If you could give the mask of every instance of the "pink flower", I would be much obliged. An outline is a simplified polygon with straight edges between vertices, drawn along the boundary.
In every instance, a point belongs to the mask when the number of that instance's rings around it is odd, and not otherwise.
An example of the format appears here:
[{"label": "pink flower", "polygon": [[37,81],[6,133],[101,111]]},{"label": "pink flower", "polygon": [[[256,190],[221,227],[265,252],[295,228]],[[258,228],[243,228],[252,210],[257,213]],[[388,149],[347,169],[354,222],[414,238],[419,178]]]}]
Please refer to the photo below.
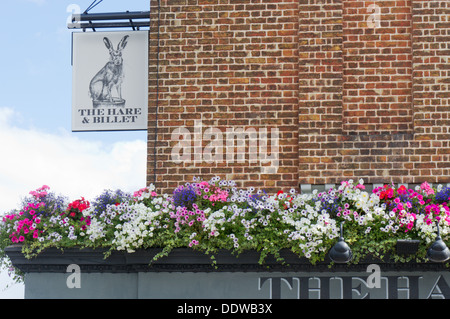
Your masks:
[{"label": "pink flower", "polygon": [[209,187],[209,183],[205,181],[202,181],[200,184],[200,188],[201,186],[205,187]]},{"label": "pink flower", "polygon": [[397,190],[398,194],[402,194],[400,195],[406,194],[407,190],[405,186],[403,185],[401,185]]},{"label": "pink flower", "polygon": [[195,240],[193,240],[189,243],[189,247],[192,247],[193,245],[197,245],[200,243],[198,241],[194,239]]},{"label": "pink flower", "polygon": [[420,187],[420,189],[424,191],[427,195],[431,195],[434,194],[434,190],[431,187],[427,182],[423,182]]},{"label": "pink flower", "polygon": [[143,193],[146,192],[147,189],[146,188],[142,188],[142,189],[137,190],[139,191],[134,192],[133,196],[135,197],[139,197],[142,196]]},{"label": "pink flower", "polygon": [[49,186],[45,185],[43,185],[43,186],[39,188],[34,191],[29,192],[35,199],[39,199],[48,195],[47,189],[48,191],[50,188]]}]

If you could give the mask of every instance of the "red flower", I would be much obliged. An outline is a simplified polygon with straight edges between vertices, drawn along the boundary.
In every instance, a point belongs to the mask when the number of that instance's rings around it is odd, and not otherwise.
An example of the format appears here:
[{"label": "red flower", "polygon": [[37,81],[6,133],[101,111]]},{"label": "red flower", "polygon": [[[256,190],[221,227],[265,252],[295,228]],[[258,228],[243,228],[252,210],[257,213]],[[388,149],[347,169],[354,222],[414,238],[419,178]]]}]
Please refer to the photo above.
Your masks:
[{"label": "red flower", "polygon": [[402,195],[407,193],[407,190],[405,186],[403,185],[401,185],[398,189],[398,191],[397,189],[398,194]]},{"label": "red flower", "polygon": [[[280,195],[285,193],[281,190],[279,191],[278,191],[276,196],[277,196],[275,199],[278,200],[278,196]],[[293,198],[291,196],[287,195],[286,198],[289,202],[290,203],[292,202]],[[284,208],[284,209],[288,209],[288,205],[287,204],[283,204]]]},{"label": "red flower", "polygon": [[87,201],[86,201],[82,196],[80,200],[76,200],[68,205],[67,211],[69,216],[69,217],[76,218],[86,209],[90,207],[90,203]]},{"label": "red flower", "polygon": [[392,188],[387,188],[389,187],[385,186],[386,190],[382,191],[379,196],[380,196],[380,199],[388,199],[393,197],[394,193],[394,192]]},{"label": "red flower", "polygon": [[81,212],[89,207],[90,207],[90,203],[87,201],[82,197],[81,196],[81,200],[76,200],[68,205],[68,210],[77,210],[80,212]]}]

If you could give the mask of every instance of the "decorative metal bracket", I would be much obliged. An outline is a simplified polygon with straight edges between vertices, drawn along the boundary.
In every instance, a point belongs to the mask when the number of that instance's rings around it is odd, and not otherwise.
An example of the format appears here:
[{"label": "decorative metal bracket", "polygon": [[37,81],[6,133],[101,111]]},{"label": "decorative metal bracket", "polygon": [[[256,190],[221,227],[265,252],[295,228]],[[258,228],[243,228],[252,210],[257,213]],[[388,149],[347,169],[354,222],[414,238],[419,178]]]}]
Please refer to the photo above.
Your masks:
[{"label": "decorative metal bracket", "polygon": [[68,29],[81,29],[85,32],[87,29],[91,29],[95,32],[97,29],[108,28],[132,28],[133,31],[138,30],[141,28],[150,26],[150,11],[141,11],[131,12],[128,11],[124,12],[102,13],[93,13],[91,14],[86,12],[81,14],[73,14],[71,20],[72,22],[68,24]]}]

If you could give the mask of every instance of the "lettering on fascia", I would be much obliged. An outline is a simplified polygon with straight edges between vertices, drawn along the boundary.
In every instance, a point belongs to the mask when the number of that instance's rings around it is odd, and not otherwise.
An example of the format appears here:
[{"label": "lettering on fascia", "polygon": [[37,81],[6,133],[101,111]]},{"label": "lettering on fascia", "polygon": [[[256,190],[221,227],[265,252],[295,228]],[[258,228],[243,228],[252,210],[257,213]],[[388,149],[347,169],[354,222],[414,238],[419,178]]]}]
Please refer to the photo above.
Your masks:
[{"label": "lettering on fascia", "polygon": [[430,299],[450,299],[450,287],[446,279],[442,275],[438,275],[434,280],[428,280],[426,284],[424,282],[424,277],[420,275],[388,275],[377,278],[366,276],[320,276],[264,277],[259,277],[258,282],[258,291],[263,291],[268,292],[270,299],[281,299],[283,291],[289,293],[293,293],[294,298],[301,299],[368,299],[372,298],[383,299],[417,299],[421,298]]}]

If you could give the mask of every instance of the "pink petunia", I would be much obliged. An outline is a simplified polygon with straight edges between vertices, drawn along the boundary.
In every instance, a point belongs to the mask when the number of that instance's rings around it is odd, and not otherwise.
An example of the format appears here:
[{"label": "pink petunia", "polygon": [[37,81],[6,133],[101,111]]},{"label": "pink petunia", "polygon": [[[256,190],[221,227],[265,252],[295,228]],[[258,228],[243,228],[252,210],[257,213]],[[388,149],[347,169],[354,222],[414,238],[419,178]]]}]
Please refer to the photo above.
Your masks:
[{"label": "pink petunia", "polygon": [[195,240],[193,240],[189,243],[189,247],[192,247],[193,245],[197,245],[200,243],[198,241],[194,239]]},{"label": "pink petunia", "polygon": [[431,195],[434,194],[434,190],[431,187],[427,182],[423,182],[420,187],[420,189],[424,191],[427,195]]}]

